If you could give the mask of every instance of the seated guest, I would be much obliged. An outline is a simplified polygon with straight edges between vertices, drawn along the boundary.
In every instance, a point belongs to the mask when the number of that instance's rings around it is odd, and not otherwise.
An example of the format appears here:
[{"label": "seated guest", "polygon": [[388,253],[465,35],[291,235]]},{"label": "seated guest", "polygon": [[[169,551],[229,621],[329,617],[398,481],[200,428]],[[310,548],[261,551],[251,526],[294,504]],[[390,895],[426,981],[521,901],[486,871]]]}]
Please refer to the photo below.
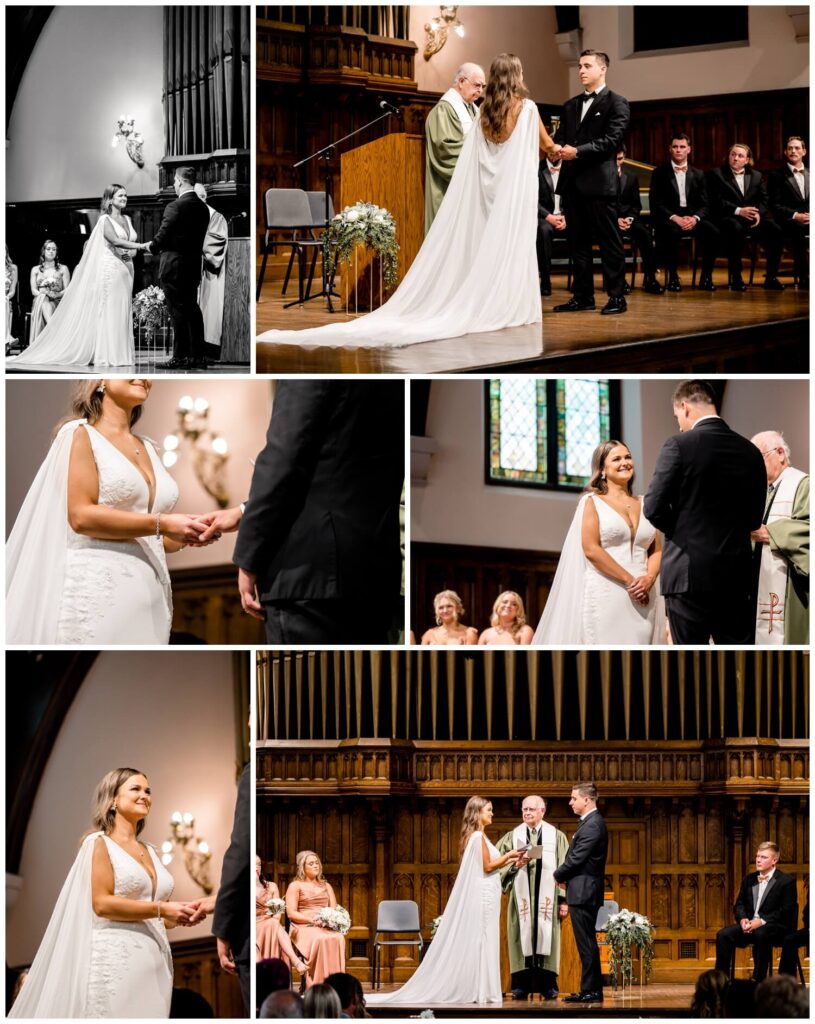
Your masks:
[{"label": "seated guest", "polygon": [[33,298],[30,322],[29,343],[33,341],[51,319],[70,282],[70,273],[67,267],[59,261],[57,244],[48,238],[42,246],[39,263],[30,270],[30,286]]},{"label": "seated guest", "polygon": [[543,296],[551,296],[551,276],[552,242],[554,237],[568,237],[565,214],[563,213],[561,196],[556,193],[562,163],[560,159],[554,161],[547,157],[539,162],[538,230],[537,235],[537,257],[540,280],[540,291]]},{"label": "seated guest", "polygon": [[340,1018],[342,1011],[339,997],[334,989],[326,983],[312,985],[306,993],[303,1002],[304,1017],[308,1019],[336,1019]]},{"label": "seated guest", "polygon": [[491,627],[484,631],[479,638],[478,645],[492,645],[507,644],[528,645],[532,643],[534,631],[527,623],[523,602],[519,594],[511,591],[506,591],[499,595],[494,604],[491,619]]},{"label": "seated guest", "polygon": [[724,1018],[724,998],[728,983],[728,975],[721,971],[713,969],[703,972],[697,979],[694,993],[690,1008],[690,1016],[694,1018]]},{"label": "seated guest", "polygon": [[756,1018],[761,1019],[790,1018],[809,1019],[809,993],[805,986],[796,984],[788,975],[779,975],[767,978],[757,986],[755,994]]},{"label": "seated guest", "polygon": [[280,898],[279,889],[275,883],[265,878],[262,872],[261,858],[257,856],[256,861],[256,944],[258,961],[280,958],[288,965],[293,965],[301,976],[305,975],[308,965],[297,956],[292,946],[291,941],[281,921],[282,911],[274,915],[270,914],[268,904],[270,900]]},{"label": "seated guest", "polygon": [[763,842],[758,846],[755,861],[757,870],[747,875],[743,881],[734,908],[734,913],[737,923],[720,929],[716,937],[716,969],[728,973],[735,949],[752,945],[754,967],[753,980],[761,982],[767,974],[774,945],[781,945],[784,939],[797,925],[797,892],[794,878],[778,869],[779,849],[775,843]]},{"label": "seated guest", "polygon": [[278,958],[271,958],[264,960],[258,960],[256,968],[256,1007],[260,1007],[268,995],[281,990],[288,990],[291,985],[291,974],[289,968],[283,960]]},{"label": "seated guest", "polygon": [[691,236],[696,239],[701,251],[702,268],[698,287],[707,291],[716,291],[711,275],[719,243],[719,233],[710,216],[707,187],[704,173],[690,164],[691,143],[688,134],[676,133],[670,142],[670,160],[654,168],[650,185],[650,217],[655,236],[657,252],[667,271],[667,291],[679,292],[683,289],[678,274],[678,259],[681,238]]},{"label": "seated guest", "polygon": [[366,1018],[370,1016],[365,1009],[365,1000],[361,982],[351,974],[338,972],[327,977],[325,983],[333,988],[339,997],[342,1009],[341,1016],[345,1018]]},{"label": "seated guest", "polygon": [[749,234],[758,239],[765,251],[766,262],[765,289],[783,290],[784,286],[777,278],[782,245],[782,237],[779,225],[766,217],[768,210],[767,195],[761,175],[753,166],[753,157],[750,147],[742,143],[734,143],[730,148],[727,159],[722,165],[709,173],[708,184],[712,211],[721,233],[728,260],[730,289],[743,292],[748,288],[743,280],[741,270],[741,251],[744,240]]},{"label": "seated guest", "polygon": [[639,185],[637,177],[622,170],[626,152],[625,147],[621,147],[617,154],[618,184],[617,223],[621,235],[628,235],[641,256],[644,275],[643,290],[652,294],[664,294],[664,289],[656,280],[656,254],[653,240],[648,225],[643,221]]},{"label": "seated guest", "polygon": [[299,995],[289,990],[282,990],[271,993],[264,1001],[261,1006],[259,1015],[261,1019],[302,1019],[304,1015],[303,1000]]},{"label": "seated guest", "polygon": [[794,266],[799,288],[808,289],[809,277],[808,243],[809,225],[809,172],[803,162],[806,152],[803,140],[798,136],[790,136],[785,147],[786,166],[782,169],[771,173],[768,180],[770,209],[776,222],[780,225],[783,236],[789,240],[793,251]]},{"label": "seated guest", "polygon": [[807,894],[807,899],[802,916],[802,928],[791,933],[784,940],[778,969],[780,974],[787,974],[797,977],[798,950],[802,947],[809,948],[809,899]]},{"label": "seated guest", "polygon": [[751,979],[737,979],[729,982],[725,994],[725,999],[723,1017],[730,1019],[752,1019],[756,1016],[755,1009],[755,1000],[756,982]]},{"label": "seated guest", "polygon": [[333,889],[324,877],[322,863],[314,851],[304,850],[296,855],[296,877],[288,886],[286,892],[286,912],[291,925],[291,941],[301,952],[308,965],[306,980],[307,987],[321,983],[329,974],[345,970],[345,937],[342,933],[314,924],[322,908],[338,906]]},{"label": "seated guest", "polygon": [[434,599],[434,608],[437,626],[425,632],[421,640],[421,645],[474,645],[478,643],[478,631],[473,627],[467,627],[460,621],[464,616],[464,607],[461,599],[455,591],[446,590],[437,594]]}]

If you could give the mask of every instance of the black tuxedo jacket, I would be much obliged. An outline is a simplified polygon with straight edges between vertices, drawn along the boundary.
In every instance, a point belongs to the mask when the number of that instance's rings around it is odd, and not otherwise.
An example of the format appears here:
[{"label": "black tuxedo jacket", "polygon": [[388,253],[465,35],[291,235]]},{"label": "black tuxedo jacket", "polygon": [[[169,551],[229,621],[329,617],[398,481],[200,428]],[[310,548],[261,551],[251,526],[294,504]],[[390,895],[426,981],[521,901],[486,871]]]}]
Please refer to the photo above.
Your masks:
[{"label": "black tuxedo jacket", "polygon": [[554,878],[559,882],[566,882],[566,900],[568,905],[602,906],[604,899],[604,875],[608,844],[608,836],[605,822],[599,811],[595,811],[580,823],[572,839],[566,856],[561,866],[554,871]]},{"label": "black tuxedo jacket", "polygon": [[756,207],[763,218],[769,208],[766,192],[761,173],[749,166],[744,167],[744,193],[743,196],[728,163],[709,172],[708,177],[708,185],[712,209],[715,217],[720,218],[735,216],[736,209],[748,206]]},{"label": "black tuxedo jacket", "polygon": [[[554,213],[555,201],[555,191],[552,176],[546,160],[542,159],[539,163],[538,214],[539,223],[545,220],[546,216]],[[565,164],[561,164],[561,169],[559,177],[562,175]]]},{"label": "black tuxedo jacket", "polygon": [[660,590],[664,595],[721,590],[724,598],[731,587],[749,591],[752,586],[752,548],[750,532],[761,525],[767,493],[767,481],[763,457],[756,446],[732,430],[719,417],[699,421],[692,430],[668,438],[659,454],[654,474],[644,500],[644,515],[665,535],[660,572]]},{"label": "black tuxedo jacket", "polygon": [[792,219],[794,213],[804,213],[809,212],[809,171],[804,167],[807,198],[802,197],[789,166],[785,165],[783,169],[771,173],[768,178],[769,206],[776,220],[782,224]]},{"label": "black tuxedo jacket", "polygon": [[562,145],[568,144],[577,148],[577,159],[563,162],[557,190],[561,196],[574,195],[615,197],[617,193],[617,174],[616,156],[630,121],[629,101],[606,87],[592,102],[582,123],[580,119],[583,105],[581,95],[568,100],[564,106],[561,121],[554,141]]},{"label": "black tuxedo jacket", "polygon": [[282,379],[278,384],[266,444],[257,461],[234,552],[234,563],[257,576],[261,601],[335,599],[363,595],[399,596],[401,585],[401,563],[399,510],[404,474],[404,390],[402,381],[367,381]]},{"label": "black tuxedo jacket", "polygon": [[[681,211],[679,192],[671,162],[656,166],[652,174],[649,193],[651,217],[656,225],[662,226],[674,215],[680,215]],[[708,192],[704,172],[689,165],[686,174],[686,201],[685,214],[698,217],[702,221],[709,216]]]},{"label": "black tuxedo jacket", "polygon": [[[798,914],[797,891],[794,877],[783,872],[776,868],[767,886],[764,897],[759,907],[759,917],[770,925],[793,931],[797,928]],[[746,918],[752,920],[758,895],[758,872],[752,872],[746,876],[742,883],[734,908],[735,919],[737,923]]]},{"label": "black tuxedo jacket", "polygon": [[151,244],[151,253],[161,253],[160,272],[162,278],[174,280],[181,279],[198,282],[201,276],[201,272],[204,240],[209,227],[209,211],[207,205],[191,190],[168,204],[164,211],[162,222]]},{"label": "black tuxedo jacket", "polygon": [[212,924],[212,934],[228,942],[237,960],[248,961],[250,937],[250,887],[253,859],[250,849],[250,802],[251,778],[250,765],[246,764],[239,780],[232,833],[229,846],[224,856],[220,882]]},{"label": "black tuxedo jacket", "polygon": [[641,216],[642,210],[639,183],[636,177],[626,172],[622,172],[618,177],[617,218],[632,217],[636,220]]}]

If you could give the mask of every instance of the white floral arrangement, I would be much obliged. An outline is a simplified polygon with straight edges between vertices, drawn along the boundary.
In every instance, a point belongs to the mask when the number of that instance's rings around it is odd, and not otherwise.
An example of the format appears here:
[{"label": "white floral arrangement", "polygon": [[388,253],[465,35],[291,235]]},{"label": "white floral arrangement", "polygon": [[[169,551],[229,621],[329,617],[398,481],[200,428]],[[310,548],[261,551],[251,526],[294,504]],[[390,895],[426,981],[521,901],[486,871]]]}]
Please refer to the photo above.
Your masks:
[{"label": "white floral arrangement", "polygon": [[348,932],[351,926],[351,919],[349,913],[344,907],[338,905],[335,907],[326,907],[321,909],[314,920],[314,924],[333,931],[339,932],[344,935]]},{"label": "white floral arrangement", "polygon": [[389,211],[374,204],[360,201],[353,206],[347,206],[333,218],[324,237],[324,255],[328,276],[332,276],[339,264],[344,262],[350,264],[352,252],[357,244],[364,244],[370,247],[381,260],[385,285],[390,288],[397,283],[397,260],[399,247],[396,241],[395,220]]},{"label": "white floral arrangement", "polygon": [[42,282],[45,286],[45,292],[49,298],[53,298],[60,293],[63,287],[63,281],[62,276],[57,274],[56,270],[48,270],[42,278]]},{"label": "white floral arrangement", "polygon": [[274,918],[285,910],[285,901],[279,897],[274,897],[266,901],[266,915]]},{"label": "white floral arrangement", "polygon": [[442,916],[440,915],[432,920],[429,925],[430,929],[430,935],[431,939],[435,936],[437,932],[442,920]]},{"label": "white floral arrangement", "polygon": [[646,980],[651,976],[654,952],[653,937],[655,930],[646,916],[624,909],[610,916],[604,930],[611,949],[610,964],[610,972],[613,986],[623,983],[631,984],[633,977],[632,947],[639,948],[642,959],[644,972]]},{"label": "white floral arrangement", "polygon": [[136,323],[144,327],[148,332],[152,332],[164,323],[166,310],[165,297],[163,290],[157,286],[152,285],[137,293],[133,300],[133,317]]}]

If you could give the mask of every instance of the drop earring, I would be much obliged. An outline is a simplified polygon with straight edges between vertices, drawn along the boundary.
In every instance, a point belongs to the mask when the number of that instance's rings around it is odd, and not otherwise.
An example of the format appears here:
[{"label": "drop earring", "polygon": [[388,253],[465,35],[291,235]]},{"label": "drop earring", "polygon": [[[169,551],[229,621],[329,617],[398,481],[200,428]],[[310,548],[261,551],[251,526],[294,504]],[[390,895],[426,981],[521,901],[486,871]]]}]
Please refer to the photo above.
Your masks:
[{"label": "drop earring", "polygon": [[105,393],[106,388],[104,382],[101,382],[97,388],[96,393],[100,395],[104,395]]}]

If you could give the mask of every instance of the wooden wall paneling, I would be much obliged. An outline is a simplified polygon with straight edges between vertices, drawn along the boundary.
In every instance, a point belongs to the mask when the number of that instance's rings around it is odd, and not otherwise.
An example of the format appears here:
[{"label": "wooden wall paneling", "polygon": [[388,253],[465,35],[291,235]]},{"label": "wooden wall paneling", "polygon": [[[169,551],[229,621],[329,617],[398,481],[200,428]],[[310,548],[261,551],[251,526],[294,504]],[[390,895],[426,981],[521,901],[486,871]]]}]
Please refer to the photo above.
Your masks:
[{"label": "wooden wall paneling", "polygon": [[199,569],[180,569],[171,571],[174,607],[172,633],[192,638],[186,641],[208,644],[251,645],[258,646],[264,642],[263,624],[245,615],[235,597],[234,566],[212,566]]},{"label": "wooden wall paneling", "polygon": [[244,1012],[238,977],[230,975],[221,968],[214,936],[171,942],[175,987],[189,989],[203,996],[212,1008],[214,1017],[223,1019],[243,1018]]}]

